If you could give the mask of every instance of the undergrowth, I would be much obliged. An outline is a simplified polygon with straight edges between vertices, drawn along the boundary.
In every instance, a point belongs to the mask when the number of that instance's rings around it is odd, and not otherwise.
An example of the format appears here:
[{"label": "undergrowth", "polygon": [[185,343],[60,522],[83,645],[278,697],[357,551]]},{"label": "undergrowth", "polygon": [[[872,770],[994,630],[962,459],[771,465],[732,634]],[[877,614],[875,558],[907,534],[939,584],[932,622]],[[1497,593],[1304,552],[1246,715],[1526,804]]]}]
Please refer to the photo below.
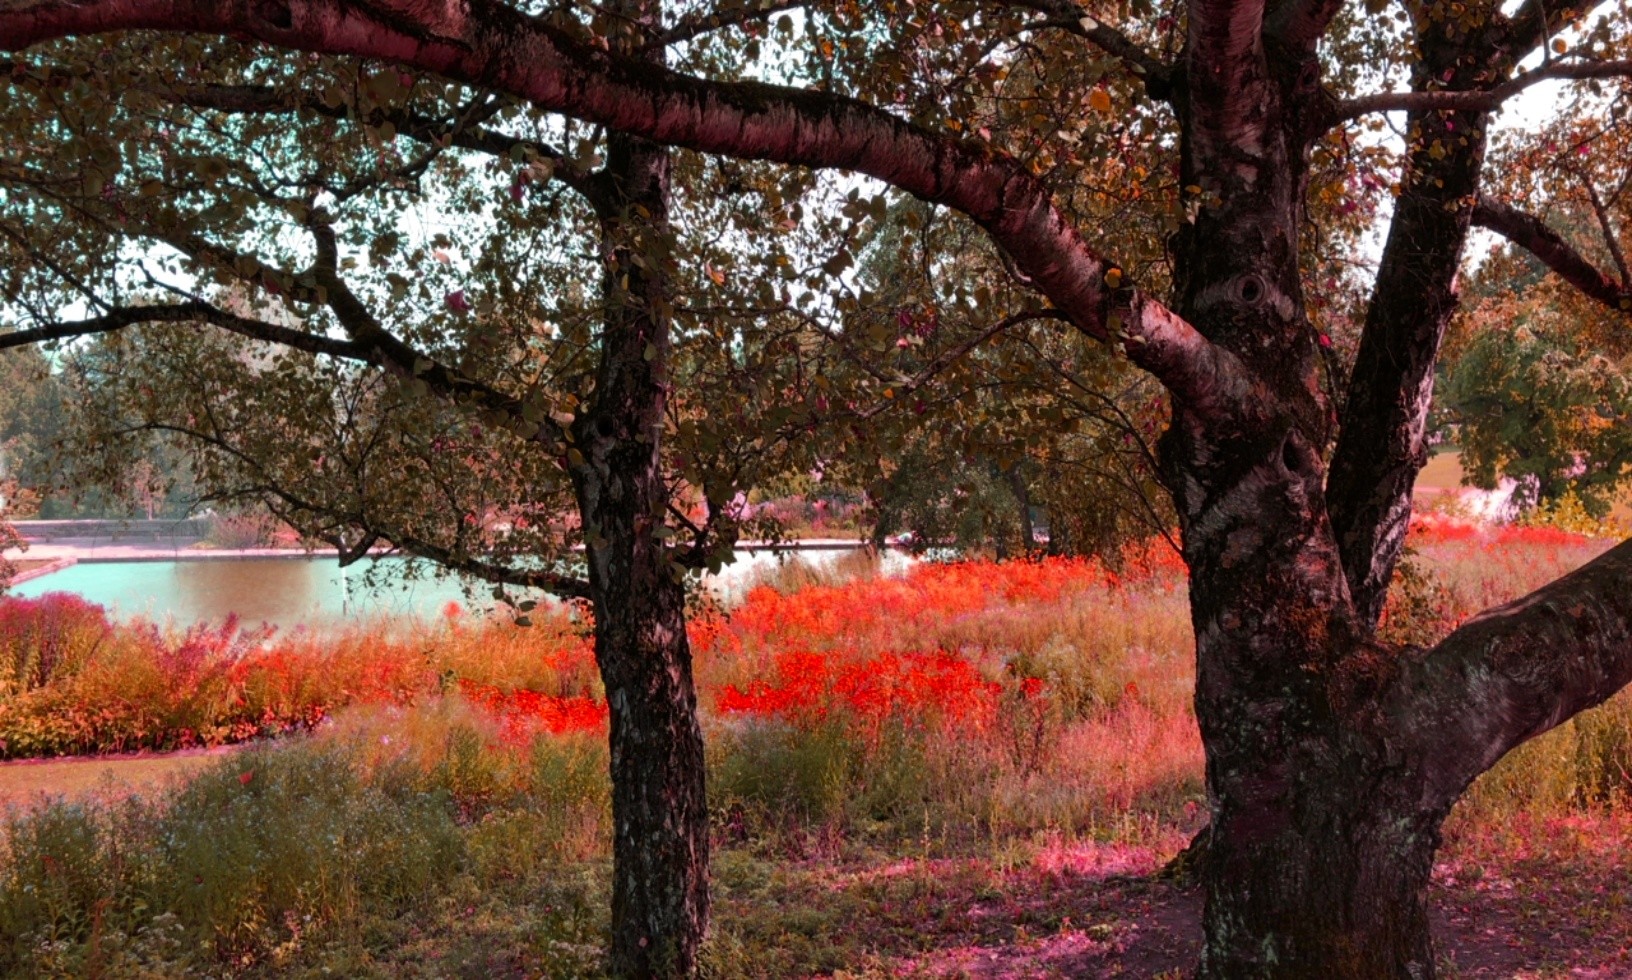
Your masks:
[{"label": "undergrowth", "polygon": [[[108,693],[115,668],[134,678],[129,691],[157,691],[157,678],[217,677],[248,704],[324,704],[302,734],[234,753],[167,797],[52,802],[8,819],[0,868],[0,966],[15,976],[341,975],[352,976],[595,976],[605,938],[610,820],[604,706],[576,624],[547,618],[532,632],[450,618],[408,642],[351,636],[329,644],[226,631],[177,635],[115,625],[72,604],[68,615],[27,628],[62,633],[49,653],[4,646],[9,704],[53,690]],[[925,566],[904,577],[806,578],[751,590],[735,608],[698,617],[691,630],[703,711],[720,914],[704,958],[711,977],[790,975],[854,967],[885,947],[911,950],[914,917],[938,914],[959,861],[974,856],[996,883],[1008,868],[1055,868],[1085,847],[1155,865],[1206,821],[1201,748],[1191,708],[1192,664],[1183,578],[1169,557],[1147,552],[1115,574],[1092,562]],[[1446,830],[1453,843],[1538,819],[1625,808],[1632,789],[1632,701],[1623,696],[1520,748],[1471,789]],[[1603,546],[1546,529],[1494,532],[1419,525],[1410,570],[1397,584],[1388,620],[1406,642],[1430,643],[1480,607],[1524,592]]]}]

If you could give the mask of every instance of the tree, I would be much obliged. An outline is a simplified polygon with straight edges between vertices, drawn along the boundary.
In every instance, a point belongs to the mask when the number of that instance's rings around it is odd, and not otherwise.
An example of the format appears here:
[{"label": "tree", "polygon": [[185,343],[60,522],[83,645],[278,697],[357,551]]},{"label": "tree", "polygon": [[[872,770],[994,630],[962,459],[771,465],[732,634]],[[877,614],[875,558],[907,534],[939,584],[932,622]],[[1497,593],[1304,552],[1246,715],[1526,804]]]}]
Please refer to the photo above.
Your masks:
[{"label": "tree", "polygon": [[[537,17],[492,0],[430,8],[379,0],[101,0],[74,5],[10,0],[0,12],[0,39],[18,51],[70,34],[143,29],[244,37],[261,46],[372,58],[503,92],[528,104],[662,145],[807,167],[849,169],[966,216],[986,231],[1020,277],[1078,329],[1115,346],[1167,389],[1172,420],[1159,444],[1163,480],[1179,516],[1197,638],[1197,713],[1207,747],[1212,826],[1207,875],[1203,976],[1425,977],[1434,971],[1424,895],[1442,820],[1464,787],[1510,748],[1611,695],[1632,677],[1632,542],[1522,601],[1481,615],[1431,649],[1388,649],[1372,635],[1403,542],[1435,369],[1470,223],[1509,237],[1613,310],[1632,306],[1629,288],[1534,216],[1482,190],[1488,125],[1503,102],[1541,80],[1626,79],[1624,23],[1573,3],[1522,2],[1508,15],[1492,4],[1404,4],[1394,18],[1368,17],[1333,0],[1201,0],[1111,26],[1112,12],[1065,0],[817,5],[785,34],[812,89],[721,79],[753,58],[667,69],[605,42],[560,9]],[[1371,288],[1353,368],[1339,385],[1326,379],[1323,335],[1312,322],[1301,255],[1315,177],[1353,119],[1403,111],[1406,139],[1391,224]],[[1123,139],[1164,148],[1177,171],[1167,304],[1086,239],[1078,205],[1090,176]],[[1036,65],[1002,128],[966,131],[985,100],[1003,101],[1010,66],[990,54]],[[714,22],[760,23],[780,6],[728,5],[712,12]],[[1409,91],[1360,91],[1405,74]]]},{"label": "tree", "polygon": [[[1119,554],[1125,541],[1168,531],[1173,521],[1155,483],[1154,456],[1150,447],[1164,408],[1153,383],[1108,349],[1077,332],[1060,332],[1057,314],[1033,310],[986,325],[992,309],[1026,309],[1029,298],[979,228],[916,202],[898,204],[863,248],[857,276],[873,302],[846,317],[843,335],[890,337],[918,374],[936,369],[932,388],[918,388],[902,397],[908,410],[872,420],[872,439],[857,444],[841,475],[867,488],[876,514],[875,541],[905,531],[915,549],[951,548],[1021,556],[1040,550],[1038,511],[1051,554]],[[946,335],[990,338],[940,368]],[[1105,216],[1129,237],[1148,237],[1144,216],[1127,212]]]},{"label": "tree", "polygon": [[0,354],[0,479],[10,479],[15,485],[14,491],[27,491],[33,498],[48,480],[49,464],[47,449],[60,430],[60,393],[46,358],[37,349],[24,349]]},{"label": "tree", "polygon": [[1492,305],[1497,316],[1505,315],[1503,329],[1486,329],[1475,336],[1451,373],[1445,400],[1457,430],[1462,462],[1471,484],[1494,490],[1499,476],[1515,480],[1515,503],[1522,507],[1555,505],[1568,494],[1580,502],[1588,516],[1602,518],[1609,513],[1632,460],[1632,385],[1614,359],[1586,349],[1546,310],[1517,314],[1513,304]]},{"label": "tree", "polygon": [[[793,224],[808,178],[682,158],[641,138],[561,127],[484,87],[453,85],[346,58],[311,62],[286,72],[237,45],[135,40],[114,50],[93,41],[17,66],[0,122],[23,146],[71,133],[72,155],[0,161],[0,247],[7,253],[6,301],[29,321],[0,347],[89,335],[94,341],[61,350],[80,391],[74,422],[79,477],[120,487],[162,443],[179,447],[213,500],[258,503],[353,562],[381,543],[512,590],[539,589],[588,604],[611,715],[614,835],[612,971],[631,976],[692,972],[707,920],[707,807],[684,614],[687,574],[729,561],[740,523],[727,503],[760,472],[809,458],[813,380],[845,399],[843,373],[824,366],[822,332],[787,297],[807,276],[787,258],[766,210]],[[705,21],[659,35],[654,4],[629,0],[584,25],[603,41],[652,59],[721,25]],[[465,220],[423,235],[398,215],[428,198]],[[719,244],[722,236],[757,257],[737,260]],[[152,71],[202,61],[210,73]],[[63,323],[60,311],[77,304],[91,315]],[[685,228],[670,222],[680,209],[695,216]],[[523,615],[538,599],[513,595]]]}]

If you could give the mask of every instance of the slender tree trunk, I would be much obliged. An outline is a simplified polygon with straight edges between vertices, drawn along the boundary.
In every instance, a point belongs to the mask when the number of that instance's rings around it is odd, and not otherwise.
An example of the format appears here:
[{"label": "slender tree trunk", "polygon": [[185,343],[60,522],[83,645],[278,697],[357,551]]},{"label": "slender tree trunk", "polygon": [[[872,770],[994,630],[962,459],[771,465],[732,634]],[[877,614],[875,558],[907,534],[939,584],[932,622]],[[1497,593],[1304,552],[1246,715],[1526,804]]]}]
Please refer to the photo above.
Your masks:
[{"label": "slender tree trunk", "polygon": [[[606,483],[590,492],[600,494],[600,530],[607,541],[593,553],[596,620],[596,649],[611,711],[610,735],[614,834],[611,972],[618,977],[680,977],[693,975],[708,919],[708,817],[704,789],[704,758],[685,625],[683,588],[670,576],[667,560],[643,519],[649,511],[640,504],[655,499],[636,458],[611,462]],[[611,455],[638,456],[625,447]]]},{"label": "slender tree trunk", "polygon": [[605,314],[600,363],[592,406],[571,428],[582,462],[571,468],[584,525],[595,619],[595,650],[610,709],[610,749],[614,823],[611,972],[619,978],[694,976],[709,914],[708,873],[709,828],[704,783],[704,754],[686,629],[684,585],[660,536],[669,499],[660,459],[671,343],[665,271],[670,263],[667,219],[669,152],[637,138],[613,135],[596,202],[602,228]]},{"label": "slender tree trunk", "polygon": [[1020,463],[1015,463],[1003,474],[1016,502],[1021,540],[1022,553],[1027,556],[1032,555],[1036,549],[1035,527],[1032,518],[1032,509],[1029,491]]}]

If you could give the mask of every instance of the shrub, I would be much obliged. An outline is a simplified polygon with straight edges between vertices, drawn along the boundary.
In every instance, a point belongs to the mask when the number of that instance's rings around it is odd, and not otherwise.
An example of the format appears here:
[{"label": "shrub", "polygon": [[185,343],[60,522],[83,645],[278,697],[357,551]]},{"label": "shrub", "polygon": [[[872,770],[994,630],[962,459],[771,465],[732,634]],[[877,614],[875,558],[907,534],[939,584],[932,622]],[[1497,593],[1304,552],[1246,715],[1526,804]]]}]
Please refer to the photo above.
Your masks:
[{"label": "shrub", "polygon": [[205,535],[205,542],[217,548],[232,550],[245,550],[269,547],[276,543],[281,522],[269,514],[259,511],[245,511],[233,513],[211,513]]},{"label": "shrub", "polygon": [[412,909],[460,867],[464,849],[446,795],[388,790],[389,782],[364,780],[346,755],[324,746],[306,744],[238,754],[201,773],[162,809],[132,799],[106,808],[54,803],[9,821],[4,839],[11,858],[0,878],[0,964],[19,974],[43,975],[68,968],[78,974],[105,955],[137,960],[168,949],[174,956],[205,947],[214,961],[242,967],[292,954],[315,937],[334,934],[363,922],[362,909]]},{"label": "shrub", "polygon": [[0,697],[39,688],[73,675],[81,669],[113,629],[104,609],[75,595],[66,593],[48,593],[34,599],[0,597]]}]

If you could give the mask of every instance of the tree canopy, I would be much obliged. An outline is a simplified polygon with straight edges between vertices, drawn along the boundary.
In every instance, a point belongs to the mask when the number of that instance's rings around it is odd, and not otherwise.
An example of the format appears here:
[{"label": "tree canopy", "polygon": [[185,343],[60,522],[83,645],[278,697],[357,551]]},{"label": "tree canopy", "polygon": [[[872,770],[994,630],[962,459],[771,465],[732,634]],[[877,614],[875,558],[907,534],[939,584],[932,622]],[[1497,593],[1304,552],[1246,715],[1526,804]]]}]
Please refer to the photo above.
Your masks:
[{"label": "tree canopy", "polygon": [[[3,0],[0,43],[13,50],[0,172],[5,294],[20,320],[1,346],[120,331],[136,323],[201,324],[294,352],[242,355],[144,333],[130,408],[144,425],[235,410],[214,451],[236,460],[229,431],[306,452],[303,496],[279,498],[301,519],[375,525],[390,513],[389,540],[493,577],[594,599],[599,658],[612,700],[616,822],[655,831],[619,844],[613,965],[619,973],[689,972],[706,914],[700,751],[674,575],[730,540],[728,508],[711,505],[701,525],[671,506],[682,481],[718,505],[760,465],[794,465],[825,422],[861,440],[901,397],[968,360],[1004,379],[1010,350],[984,351],[988,339],[1056,330],[982,420],[1028,405],[1046,422],[1071,397],[1109,398],[1134,369],[1165,394],[1153,468],[1176,516],[1189,577],[1211,808],[1203,976],[1428,976],[1434,969],[1424,896],[1442,819],[1466,784],[1513,746],[1607,697],[1632,678],[1632,544],[1516,604],[1480,616],[1430,649],[1391,646],[1373,635],[1403,544],[1470,228],[1480,226],[1526,250],[1621,330],[1632,295],[1623,246],[1629,22],[1623,5],[1209,0],[1119,7],[1058,0],[553,4],[307,0]],[[928,261],[929,281],[966,258],[993,268],[893,307],[856,275],[868,231],[907,196],[929,206],[895,248],[909,257],[941,220],[981,232],[981,246]],[[425,499],[370,500],[352,477],[377,465],[475,501],[571,499],[582,523],[505,535],[518,562],[494,566],[494,541],[427,520]],[[1502,107],[1543,83],[1567,85],[1556,123],[1493,138]],[[139,380],[146,364],[170,364],[201,390],[153,412]],[[342,405],[375,455],[308,455]],[[206,279],[250,288],[262,313],[230,307],[198,286]],[[1356,244],[1376,219],[1388,222],[1375,263]],[[584,575],[550,563],[585,545]],[[1070,352],[1088,337],[1122,362]]]}]

